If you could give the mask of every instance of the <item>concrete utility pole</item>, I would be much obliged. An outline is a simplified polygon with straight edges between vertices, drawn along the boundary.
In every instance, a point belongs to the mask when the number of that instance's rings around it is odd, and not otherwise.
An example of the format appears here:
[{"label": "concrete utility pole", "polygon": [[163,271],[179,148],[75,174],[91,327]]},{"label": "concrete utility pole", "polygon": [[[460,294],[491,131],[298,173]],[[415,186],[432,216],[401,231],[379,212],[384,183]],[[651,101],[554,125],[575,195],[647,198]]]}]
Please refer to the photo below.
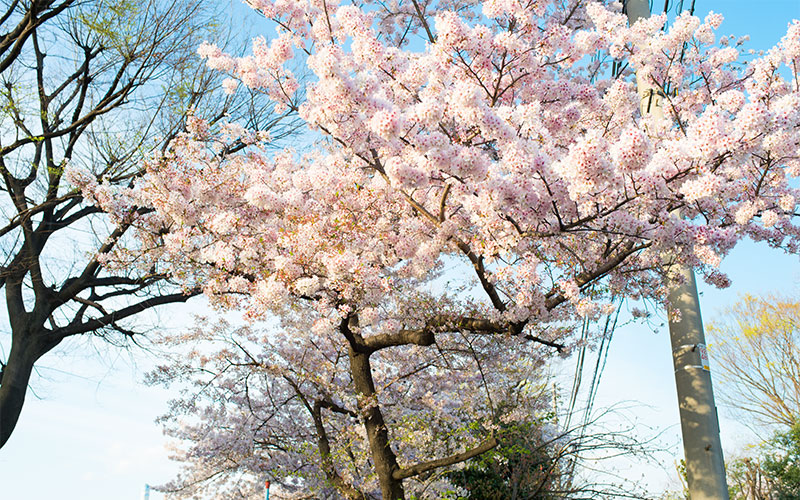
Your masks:
[{"label": "concrete utility pole", "polygon": [[[669,326],[684,448],[689,495],[692,500],[729,500],[719,430],[718,418],[713,393],[700,308],[694,273],[690,266],[672,265],[670,271],[672,277],[681,277],[684,284],[670,289],[668,297],[670,305],[680,313],[680,321],[669,318]],[[637,74],[637,85],[642,113],[663,116],[663,95],[648,82],[640,80]],[[637,19],[650,17],[649,0],[626,0],[625,6],[628,19],[631,26]]]}]

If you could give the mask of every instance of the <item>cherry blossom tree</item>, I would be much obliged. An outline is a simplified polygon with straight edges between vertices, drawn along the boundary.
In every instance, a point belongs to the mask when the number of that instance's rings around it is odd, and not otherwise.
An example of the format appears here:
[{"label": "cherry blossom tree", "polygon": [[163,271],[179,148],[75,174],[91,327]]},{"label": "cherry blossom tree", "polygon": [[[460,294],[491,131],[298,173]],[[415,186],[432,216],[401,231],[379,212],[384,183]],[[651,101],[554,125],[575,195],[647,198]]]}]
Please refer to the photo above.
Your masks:
[{"label": "cherry blossom tree", "polygon": [[[444,336],[465,335],[464,346],[486,336],[516,342],[497,354],[513,362],[526,342],[562,351],[569,349],[573,321],[606,313],[613,296],[664,301],[672,264],[690,265],[712,285],[727,286],[728,278],[717,269],[722,258],[745,236],[796,253],[799,233],[795,220],[800,133],[800,21],[793,22],[778,47],[747,61],[730,39],[715,35],[723,16],[713,13],[702,19],[683,13],[665,30],[665,15],[642,20],[629,27],[618,3],[583,0],[447,0],[350,3],[324,0],[254,0],[250,3],[277,27],[277,37],[254,39],[252,56],[236,58],[207,43],[198,50],[212,68],[228,73],[227,90],[243,85],[267,94],[277,105],[292,109],[300,85],[288,67],[301,61],[314,75],[296,112],[322,138],[311,152],[268,154],[265,135],[231,124],[214,134],[200,118],[163,153],[150,158],[146,180],[132,189],[110,190],[74,169],[69,179],[106,210],[128,218],[133,206],[155,210],[136,218],[141,246],[111,251],[105,258],[119,266],[159,264],[188,288],[200,285],[218,307],[241,309],[253,320],[300,311],[314,326],[288,335],[276,346],[334,337],[343,347],[357,401],[354,411],[369,444],[365,449],[384,498],[404,498],[406,479],[479,453],[496,443],[491,434],[455,455],[420,458],[402,454],[403,441],[376,401],[389,397],[375,380],[374,364],[381,358],[436,348]],[[640,102],[662,98],[664,114],[641,114]],[[239,155],[222,154],[234,139],[251,145]],[[650,82],[648,94],[638,95],[632,75]],[[357,486],[328,478],[342,495]]]},{"label": "cherry blossom tree", "polygon": [[[211,323],[204,317],[188,332],[160,339],[171,352],[165,364],[150,374],[149,382],[181,389],[181,395],[170,403],[170,412],[160,418],[167,434],[181,443],[173,457],[185,464],[178,478],[158,488],[173,498],[260,498],[264,478],[271,482],[272,497],[281,498],[381,498],[381,488],[371,462],[370,442],[363,426],[360,396],[349,366],[347,345],[331,330],[309,338],[305,311],[284,315],[280,329],[232,325],[223,320]],[[559,427],[549,377],[542,375],[544,358],[535,344],[510,336],[475,336],[461,331],[438,335],[435,350],[419,346],[378,352],[371,358],[371,372],[377,394],[367,402],[381,411],[399,462],[417,464],[404,469],[406,493],[416,498],[612,498],[642,498],[642,489],[611,474],[584,474],[579,465],[588,459],[602,465],[608,456],[631,455],[647,456],[652,447],[630,435],[631,428],[605,426],[606,411],[566,430]],[[464,467],[466,459],[480,455],[480,462]],[[424,457],[441,457],[424,462]]]},{"label": "cherry blossom tree", "polygon": [[[418,346],[380,351],[370,358],[373,394],[365,398],[349,368],[348,348],[333,329],[310,338],[302,333],[310,326],[300,319],[284,321],[281,335],[247,326],[235,328],[226,323],[204,324],[185,334],[164,339],[171,349],[180,346],[183,351],[151,376],[151,381],[183,386],[183,395],[171,403],[170,413],[164,417],[168,434],[189,444],[175,456],[186,464],[182,476],[161,488],[182,499],[204,494],[220,498],[258,497],[265,477],[278,489],[273,494],[355,499],[374,498],[382,491],[372,465],[371,439],[365,434],[364,415],[379,410],[395,454],[406,463],[418,461],[414,466],[401,469],[408,490],[420,497],[440,497],[454,488],[434,470],[466,460],[497,445],[489,427],[546,417],[550,396],[537,371],[542,357],[531,344],[515,338],[490,336],[474,338],[460,333],[438,336],[436,350]],[[505,351],[526,353],[510,360]],[[441,457],[433,461],[419,461],[426,457]],[[557,437],[551,424],[550,439]],[[549,428],[537,425],[537,433]]]}]

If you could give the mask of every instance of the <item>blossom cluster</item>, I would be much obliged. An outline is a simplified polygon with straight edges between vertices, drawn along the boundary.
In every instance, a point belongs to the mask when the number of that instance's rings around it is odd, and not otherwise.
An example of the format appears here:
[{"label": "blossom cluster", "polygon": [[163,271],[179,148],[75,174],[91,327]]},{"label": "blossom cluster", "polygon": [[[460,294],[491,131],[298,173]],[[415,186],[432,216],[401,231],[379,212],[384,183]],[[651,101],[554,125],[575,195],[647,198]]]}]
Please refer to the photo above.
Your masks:
[{"label": "blossom cluster", "polygon": [[[665,299],[665,261],[693,266],[710,282],[723,287],[729,280],[717,269],[721,260],[744,236],[795,252],[800,241],[794,215],[799,192],[792,182],[800,171],[800,94],[797,77],[800,25],[796,20],[778,46],[750,62],[738,63],[738,49],[714,40],[722,16],[711,13],[703,20],[683,13],[664,31],[665,16],[647,18],[629,26],[615,3],[537,1],[521,10],[517,2],[445,2],[430,4],[425,12],[407,6],[347,5],[328,0],[265,0],[252,4],[280,26],[277,38],[254,40],[252,56],[234,57],[207,43],[198,49],[209,65],[286,106],[295,106],[298,85],[286,66],[303,61],[312,73],[297,111],[309,127],[330,140],[306,156],[288,150],[274,156],[257,144],[257,134],[230,126],[214,137],[200,118],[189,121],[190,131],[175,140],[166,154],[152,159],[147,178],[129,193],[106,194],[102,182],[70,174],[91,199],[122,218],[131,205],[155,208],[140,225],[145,256],[127,256],[143,266],[150,260],[167,263],[174,275],[202,286],[218,305],[245,308],[253,318],[282,309],[289,300],[311,300],[321,321],[368,309],[363,327],[374,333],[393,331],[392,304],[435,279],[445,262],[459,262],[485,295],[481,314],[494,321],[539,324],[601,314],[610,295]],[[220,146],[235,137],[253,146],[231,155]],[[610,74],[609,58],[625,59],[629,72]],[[632,75],[650,89],[649,97],[639,95]],[[586,292],[602,281],[606,295]],[[787,67],[795,80],[786,81],[780,67]],[[397,38],[396,25],[404,25],[407,36]],[[662,113],[642,113],[650,105],[662,108]]]}]

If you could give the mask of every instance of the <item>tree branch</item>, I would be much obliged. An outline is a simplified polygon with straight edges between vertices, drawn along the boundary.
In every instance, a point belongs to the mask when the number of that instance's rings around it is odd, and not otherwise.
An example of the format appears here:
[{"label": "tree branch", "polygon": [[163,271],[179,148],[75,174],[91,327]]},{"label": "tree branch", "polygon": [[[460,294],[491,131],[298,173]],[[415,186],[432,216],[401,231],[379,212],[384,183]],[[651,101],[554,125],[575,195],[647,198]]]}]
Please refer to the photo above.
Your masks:
[{"label": "tree branch", "polygon": [[527,323],[500,323],[480,318],[462,317],[454,317],[443,315],[437,315],[428,320],[423,328],[415,329],[406,329],[390,334],[383,334],[367,337],[361,341],[364,347],[371,353],[385,348],[411,344],[423,346],[429,346],[435,343],[435,334],[456,331],[465,331],[476,334],[506,334],[552,347],[560,351],[564,349],[566,345],[556,342],[547,340],[531,334],[521,334]]},{"label": "tree branch", "polygon": [[186,292],[164,295],[151,298],[113,312],[98,318],[86,321],[87,322],[74,321],[67,326],[53,331],[53,334],[58,337],[64,338],[68,336],[89,332],[109,326],[118,321],[137,314],[145,310],[161,305],[185,302],[190,298],[201,293],[199,287]]},{"label": "tree branch", "polygon": [[415,476],[436,469],[460,463],[484,453],[498,446],[499,442],[494,436],[484,441],[478,446],[459,454],[444,458],[420,463],[410,467],[401,469],[394,471],[392,477],[397,480],[401,480]]}]

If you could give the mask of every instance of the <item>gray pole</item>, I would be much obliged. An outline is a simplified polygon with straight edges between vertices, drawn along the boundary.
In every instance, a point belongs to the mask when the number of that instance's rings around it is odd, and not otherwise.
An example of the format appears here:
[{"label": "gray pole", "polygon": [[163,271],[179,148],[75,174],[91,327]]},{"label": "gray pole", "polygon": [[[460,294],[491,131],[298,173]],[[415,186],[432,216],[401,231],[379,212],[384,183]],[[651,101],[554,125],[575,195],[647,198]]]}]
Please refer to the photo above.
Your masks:
[{"label": "gray pole", "polygon": [[[711,377],[708,365],[704,333],[694,273],[690,267],[674,264],[670,270],[671,278],[679,278],[684,284],[670,288],[668,299],[670,306],[678,312],[681,318],[677,321],[669,314],[669,326],[684,448],[689,495],[692,500],[729,500],[729,495],[726,480],[717,413],[713,393]],[[637,84],[643,114],[647,113],[663,115],[662,99],[648,83],[637,78]],[[650,15],[648,0],[627,0],[625,4],[629,23]]]},{"label": "gray pole", "polygon": [[689,491],[691,500],[721,499],[725,500],[729,498],[719,431],[719,427],[706,351],[704,333],[694,273],[691,268],[682,265],[675,271],[685,279],[683,284],[670,290],[669,297],[670,305],[680,312],[680,321],[669,320],[669,325],[679,405]]}]

